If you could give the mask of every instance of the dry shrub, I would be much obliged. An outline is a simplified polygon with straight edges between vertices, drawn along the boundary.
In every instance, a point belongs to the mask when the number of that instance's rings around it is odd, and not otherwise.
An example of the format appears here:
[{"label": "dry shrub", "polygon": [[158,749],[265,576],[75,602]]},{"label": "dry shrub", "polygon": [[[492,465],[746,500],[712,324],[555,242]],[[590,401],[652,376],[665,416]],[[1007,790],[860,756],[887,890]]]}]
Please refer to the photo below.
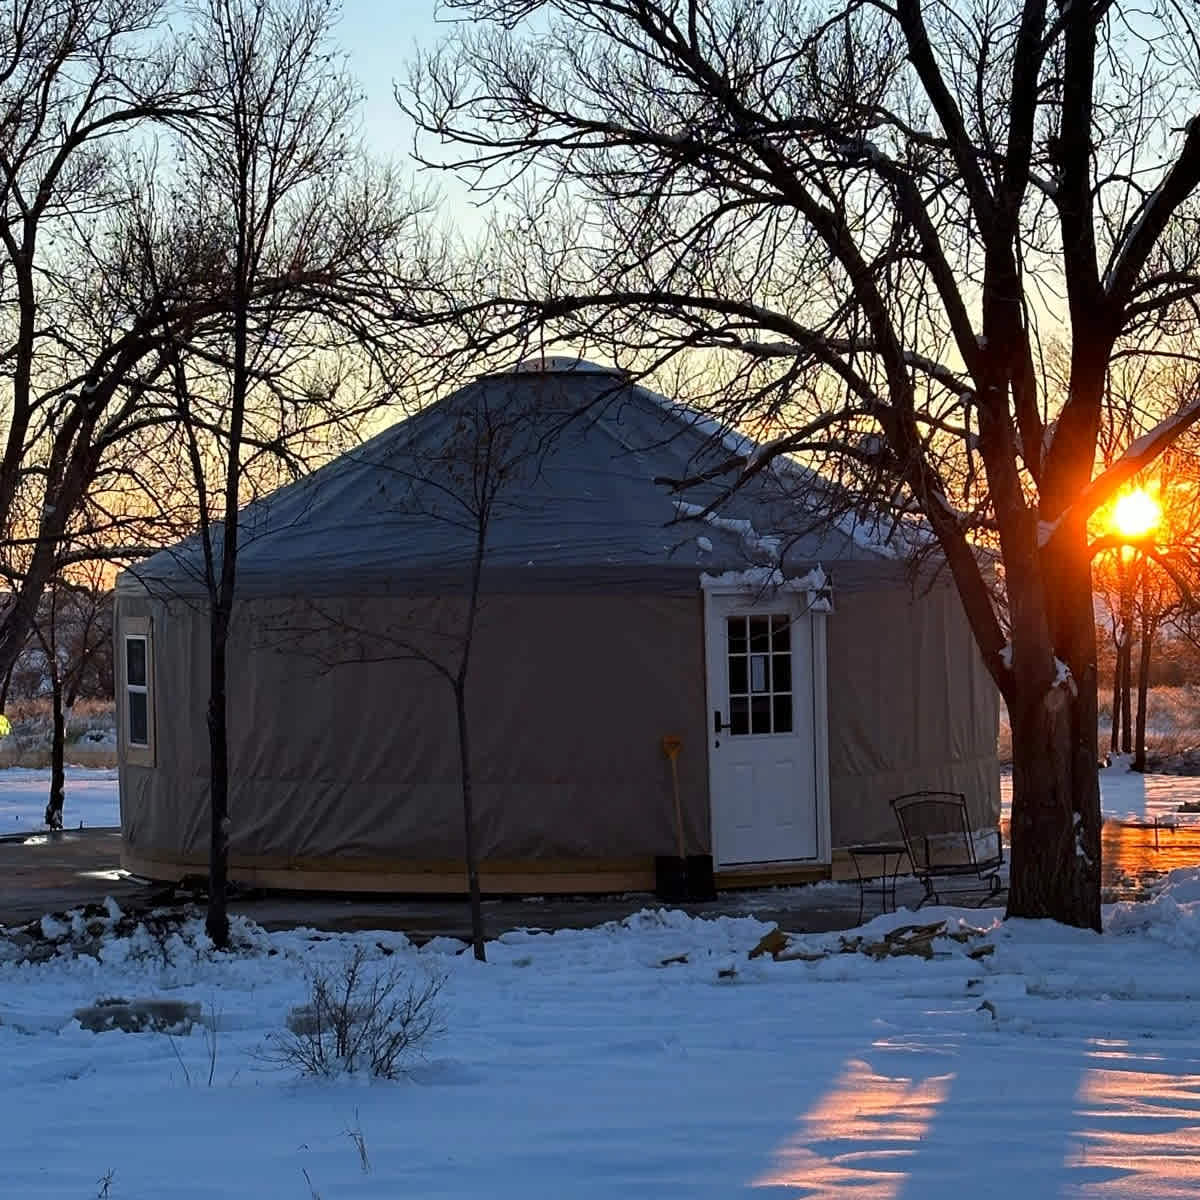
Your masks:
[{"label": "dry shrub", "polygon": [[[52,733],[51,701],[45,697],[11,698],[4,710],[12,725],[12,735],[0,741],[0,767],[46,768],[50,765]],[[115,706],[112,700],[81,699],[70,710],[66,726],[65,759],[67,765],[94,767],[114,767],[117,763],[115,736]]]},{"label": "dry shrub", "polygon": [[396,966],[374,969],[363,947],[358,946],[339,969],[315,971],[309,978],[309,1002],[288,1014],[286,1032],[272,1036],[261,1056],[270,1065],[298,1071],[301,1075],[331,1077],[346,1073],[366,1073],[373,1077],[392,1079],[402,1074],[414,1056],[419,1056],[428,1043],[444,1032],[443,1014],[436,1000],[446,977],[424,972],[415,977]]}]

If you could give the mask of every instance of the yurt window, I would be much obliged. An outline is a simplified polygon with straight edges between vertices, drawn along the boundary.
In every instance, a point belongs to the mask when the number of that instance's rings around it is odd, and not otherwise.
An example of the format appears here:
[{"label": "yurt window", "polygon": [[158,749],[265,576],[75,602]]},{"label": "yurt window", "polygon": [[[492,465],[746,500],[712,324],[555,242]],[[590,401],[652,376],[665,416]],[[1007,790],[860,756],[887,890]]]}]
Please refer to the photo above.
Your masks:
[{"label": "yurt window", "polygon": [[149,692],[147,680],[147,638],[143,636],[126,636],[126,661],[129,722],[128,727],[128,738],[131,745],[149,746]]},{"label": "yurt window", "polygon": [[153,733],[154,729],[152,651],[150,627],[147,620],[135,619],[127,622],[122,637],[121,671],[123,700],[123,739],[128,761],[143,765],[153,765]]}]

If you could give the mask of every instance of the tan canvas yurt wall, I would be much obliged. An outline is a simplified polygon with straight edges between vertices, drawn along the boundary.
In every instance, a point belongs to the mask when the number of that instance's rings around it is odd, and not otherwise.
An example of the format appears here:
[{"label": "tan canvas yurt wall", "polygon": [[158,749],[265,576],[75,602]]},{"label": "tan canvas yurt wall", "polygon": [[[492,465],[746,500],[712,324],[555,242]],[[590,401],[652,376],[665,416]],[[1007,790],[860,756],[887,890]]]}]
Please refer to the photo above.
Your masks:
[{"label": "tan canvas yurt wall", "polygon": [[[675,850],[670,773],[659,742],[665,733],[683,738],[679,775],[689,852],[711,851],[707,714],[700,596],[532,595],[489,597],[482,612],[470,683],[477,835],[487,891],[609,890],[653,885],[653,856]],[[372,597],[320,600],[248,600],[239,608],[230,692],[232,860],[234,878],[265,885],[363,890],[454,891],[462,889],[462,830],[452,696],[445,681],[399,648],[416,630],[459,629],[460,599]],[[896,837],[889,800],[910,789],[943,788],[965,792],[980,830],[998,825],[997,700],[952,587],[893,584],[838,592],[828,624],[830,797],[833,846]],[[167,879],[205,870],[208,843],[206,695],[207,643],[200,613],[180,599],[153,599],[126,587],[118,598],[118,629],[148,629],[152,646],[153,756],[122,754],[121,793],[125,866],[136,873]]]},{"label": "tan canvas yurt wall", "polygon": [[[670,774],[660,737],[673,733],[685,742],[678,761],[688,843],[696,852],[710,843],[699,596],[693,596],[489,596],[481,615],[469,686],[478,846],[487,890],[589,890],[653,885],[653,855],[672,853],[676,844]],[[274,886],[451,891],[462,888],[462,823],[452,691],[426,664],[404,658],[397,639],[434,626],[430,613],[440,608],[444,627],[454,627],[459,601],[374,598],[287,602],[250,601],[240,607],[230,675],[231,859],[234,877]],[[122,825],[127,869],[162,879],[204,869],[208,847],[206,698],[207,652],[203,620],[187,604],[122,595],[118,604],[118,629],[131,618],[149,618],[153,638],[155,734],[153,766],[122,762]],[[361,643],[384,662],[349,662]]]},{"label": "tan canvas yurt wall", "polygon": [[832,832],[835,848],[857,842],[894,841],[898,832],[889,801],[906,792],[929,789],[963,792],[976,829],[997,829],[1000,815],[999,768],[997,758],[998,694],[979,654],[954,587],[946,580],[935,583],[898,584],[881,590],[860,590],[836,596],[836,613],[829,621],[829,753]]}]

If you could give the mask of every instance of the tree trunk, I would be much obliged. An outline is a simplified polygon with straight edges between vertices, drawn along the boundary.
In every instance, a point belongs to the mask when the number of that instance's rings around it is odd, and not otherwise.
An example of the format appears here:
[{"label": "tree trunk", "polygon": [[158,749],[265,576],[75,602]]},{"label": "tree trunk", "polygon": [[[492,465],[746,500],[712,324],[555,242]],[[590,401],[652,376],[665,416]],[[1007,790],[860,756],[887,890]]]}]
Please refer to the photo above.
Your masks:
[{"label": "tree trunk", "polygon": [[0,712],[3,712],[7,707],[8,697],[16,664],[15,659],[3,673],[3,679],[0,685]]},{"label": "tree trunk", "polygon": [[[1084,529],[1063,530],[1054,552],[1042,556],[1044,579],[1030,578],[1026,593],[1015,592],[1012,670],[1008,700],[1013,732],[1013,792],[1010,883],[1007,916],[1050,919],[1100,931],[1101,814],[1098,768],[1096,644],[1090,573]],[[1071,674],[1064,678],[1055,658],[1067,665]]]},{"label": "tree trunk", "polygon": [[1124,663],[1121,640],[1117,638],[1113,672],[1113,685],[1111,711],[1111,727],[1110,750],[1113,755],[1119,754],[1120,744],[1121,716],[1121,700],[1123,692],[1122,671]]},{"label": "tree trunk", "polygon": [[474,842],[473,817],[473,795],[468,722],[466,703],[466,690],[461,681],[455,688],[455,697],[460,763],[460,776],[464,823],[464,847],[468,879],[474,957],[479,961],[486,961],[485,940],[478,866]]},{"label": "tree trunk", "polygon": [[45,823],[51,829],[61,829],[63,825],[63,816],[65,793],[65,773],[64,768],[65,746],[65,721],[61,680],[57,671],[51,669],[52,697],[52,721],[51,776],[49,798],[45,814]]},{"label": "tree trunk", "polygon": [[210,752],[210,832],[209,887],[206,930],[215,947],[224,948],[228,945],[229,931],[227,908],[227,887],[229,831],[228,804],[228,745],[226,669],[227,649],[230,614],[222,603],[213,606],[210,624],[210,689],[207,716]]},{"label": "tree trunk", "polygon": [[1132,627],[1132,618],[1127,626],[1121,650],[1122,665],[1121,670],[1121,752],[1127,755],[1132,752]]},{"label": "tree trunk", "polygon": [[[1119,703],[1120,751],[1126,755],[1132,752],[1132,643],[1134,622],[1133,605],[1134,582],[1133,573],[1133,564],[1122,559],[1119,566],[1120,576],[1120,622],[1121,638],[1118,650],[1118,671],[1119,687],[1116,699]],[[1116,728],[1118,707],[1114,705],[1114,729]],[[1114,751],[1119,747],[1114,739]]]},{"label": "tree trunk", "polygon": [[1133,770],[1144,773],[1146,769],[1146,734],[1149,680],[1153,646],[1154,623],[1144,619],[1141,635],[1137,692],[1138,698],[1135,738]]},{"label": "tree trunk", "polygon": [[1099,790],[1095,760],[1088,755],[1080,735],[1081,705],[1066,687],[1053,687],[1013,715],[1013,795],[1011,841],[1012,863],[1007,915],[1015,917],[1040,918],[1050,917],[1097,930],[1101,929],[1098,878],[1100,870]]}]

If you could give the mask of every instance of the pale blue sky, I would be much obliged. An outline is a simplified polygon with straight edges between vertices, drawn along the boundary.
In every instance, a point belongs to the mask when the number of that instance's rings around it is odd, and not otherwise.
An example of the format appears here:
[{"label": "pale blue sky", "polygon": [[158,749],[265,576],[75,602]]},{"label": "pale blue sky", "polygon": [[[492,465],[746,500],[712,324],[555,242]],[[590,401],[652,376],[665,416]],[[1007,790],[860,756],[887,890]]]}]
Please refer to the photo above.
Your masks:
[{"label": "pale blue sky", "polygon": [[393,80],[402,78],[417,46],[431,48],[446,31],[435,19],[436,0],[342,0],[342,18],[336,29],[337,40],[349,56],[349,67],[365,94],[363,114],[365,135],[371,149],[377,154],[399,158],[407,156],[411,143],[411,127],[397,108],[392,93]]}]

